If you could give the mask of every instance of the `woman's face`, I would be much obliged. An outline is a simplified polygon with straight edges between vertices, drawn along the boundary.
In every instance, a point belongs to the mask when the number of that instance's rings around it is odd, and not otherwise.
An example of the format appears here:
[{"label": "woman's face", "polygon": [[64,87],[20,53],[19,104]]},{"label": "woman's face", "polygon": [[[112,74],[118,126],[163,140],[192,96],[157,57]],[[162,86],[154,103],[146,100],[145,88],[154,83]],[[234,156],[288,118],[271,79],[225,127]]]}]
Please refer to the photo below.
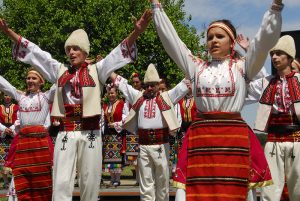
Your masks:
[{"label": "woman's face", "polygon": [[222,28],[216,27],[212,27],[214,28],[209,29],[207,36],[207,44],[208,50],[211,56],[216,59],[218,58],[222,58],[226,56],[230,55],[231,49],[231,40],[229,36],[226,31],[225,32]]},{"label": "woman's face", "polygon": [[7,104],[11,103],[12,98],[10,96],[6,95],[4,95],[4,102]]},{"label": "woman's face", "polygon": [[111,88],[108,93],[108,97],[110,102],[112,103],[116,101],[117,99],[117,92],[115,88]]},{"label": "woman's face", "polygon": [[133,77],[132,79],[133,87],[134,89],[139,90],[142,88],[142,84],[141,80],[137,77]]},{"label": "woman's face", "polygon": [[26,79],[27,89],[30,92],[37,92],[39,91],[42,84],[42,82],[38,76],[34,73],[30,73],[30,71],[27,75]]}]

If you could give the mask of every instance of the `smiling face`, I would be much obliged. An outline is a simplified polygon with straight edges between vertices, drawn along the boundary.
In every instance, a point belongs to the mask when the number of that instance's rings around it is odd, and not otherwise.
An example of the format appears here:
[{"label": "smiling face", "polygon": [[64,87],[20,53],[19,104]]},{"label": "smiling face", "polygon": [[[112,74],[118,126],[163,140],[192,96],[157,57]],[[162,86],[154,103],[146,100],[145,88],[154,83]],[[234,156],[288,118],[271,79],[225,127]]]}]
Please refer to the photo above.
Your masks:
[{"label": "smiling face", "polygon": [[69,59],[72,66],[76,67],[80,67],[85,61],[87,57],[87,53],[82,50],[82,49],[77,46],[68,46],[66,49],[66,53]]},{"label": "smiling face", "polygon": [[35,73],[31,72],[30,71],[27,75],[26,79],[27,89],[29,92],[33,92],[34,93],[39,91],[42,84],[42,82],[40,78]]},{"label": "smiling face", "polygon": [[219,27],[214,27],[210,29],[209,30],[207,34],[207,44],[208,50],[212,57],[213,58],[217,59],[218,58],[222,58],[227,56],[230,55],[231,49],[232,48],[231,45],[232,43],[230,38],[226,31]]},{"label": "smiling face", "polygon": [[116,88],[112,87],[114,88],[110,88],[110,90],[108,92],[108,98],[111,103],[114,103],[117,99],[117,92]]}]

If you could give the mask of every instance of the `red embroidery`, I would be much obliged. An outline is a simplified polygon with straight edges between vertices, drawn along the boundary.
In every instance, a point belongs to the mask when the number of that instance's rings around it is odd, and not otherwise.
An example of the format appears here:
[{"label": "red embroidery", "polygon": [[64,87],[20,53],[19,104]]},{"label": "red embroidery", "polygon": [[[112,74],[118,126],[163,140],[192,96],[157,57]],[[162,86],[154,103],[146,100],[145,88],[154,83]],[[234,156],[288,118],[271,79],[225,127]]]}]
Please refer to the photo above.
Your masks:
[{"label": "red embroidery", "polygon": [[271,105],[273,105],[276,91],[276,88],[277,82],[276,78],[272,78],[274,79],[271,79],[269,84],[264,91],[261,98],[259,102],[262,104]]},{"label": "red embroidery", "polygon": [[22,42],[21,45],[22,48],[27,48],[29,44],[29,42],[30,41],[26,40]]},{"label": "red embroidery", "polygon": [[[294,76],[294,73],[291,74],[287,76],[286,77],[286,85],[283,85],[283,82],[281,82],[278,76],[274,78],[271,79],[269,84],[264,91],[260,101],[261,104],[273,105],[273,104],[277,105],[278,109],[278,111],[283,112],[290,112],[292,103],[300,101],[300,84],[298,78]],[[284,88],[283,90],[283,86],[285,86]]]},{"label": "red embroidery", "polygon": [[124,58],[129,58],[133,61],[137,58],[136,51],[135,47],[131,48],[130,46],[129,48],[128,41],[126,39],[122,41],[121,46],[121,51]]},{"label": "red embroidery", "polygon": [[155,118],[156,103],[155,98],[151,99],[147,99],[146,101],[146,104],[144,110],[144,118],[149,119]]},{"label": "red embroidery", "polygon": [[18,53],[18,57],[23,59],[24,57],[25,59],[26,53],[25,51],[21,51]]},{"label": "red embroidery", "polygon": [[158,97],[157,95],[156,101],[160,110],[160,111],[164,111],[172,109],[170,108],[172,107],[168,105],[164,100],[160,94]]},{"label": "red embroidery", "polygon": [[[217,85],[216,86],[208,87],[201,86],[201,81],[205,76],[204,74],[202,78],[200,78],[204,71],[205,70],[209,71],[208,67],[210,64],[211,63],[206,63],[198,73],[196,78],[197,78],[196,90],[197,94],[196,92],[197,97],[225,97],[234,96],[235,92],[235,86],[233,73],[231,68],[228,68],[229,72],[229,74],[230,80],[226,82],[228,83],[232,83],[230,87],[225,87],[225,92],[224,90],[222,93],[221,89],[222,91],[224,88]],[[208,80],[207,83],[210,83]],[[220,73],[219,76],[221,76]],[[224,76],[221,77],[224,78]]]}]

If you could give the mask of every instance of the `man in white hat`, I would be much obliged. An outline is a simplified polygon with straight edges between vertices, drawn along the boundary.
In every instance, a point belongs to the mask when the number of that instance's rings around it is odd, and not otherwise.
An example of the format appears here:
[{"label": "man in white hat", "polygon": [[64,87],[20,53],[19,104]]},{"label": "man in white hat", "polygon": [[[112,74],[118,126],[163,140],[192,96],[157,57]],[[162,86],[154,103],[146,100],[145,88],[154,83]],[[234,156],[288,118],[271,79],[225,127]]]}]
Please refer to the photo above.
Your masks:
[{"label": "man in white hat", "polygon": [[71,201],[73,192],[75,172],[77,167],[79,175],[80,196],[82,201],[96,201],[98,196],[101,172],[102,156],[101,134],[99,127],[100,111],[100,99],[103,86],[110,74],[114,71],[133,61],[136,55],[134,42],[138,37],[146,28],[151,19],[151,15],[150,11],[146,11],[139,21],[136,22],[134,31],[103,59],[95,64],[91,65],[85,62],[89,54],[90,49],[90,45],[87,33],[81,29],[74,31],[65,42],[65,51],[70,61],[70,65],[63,64],[52,58],[50,54],[42,50],[35,44],[17,34],[7,26],[4,20],[0,18],[0,30],[15,42],[14,55],[16,59],[36,67],[45,77],[49,81],[53,83],[57,82],[57,88],[53,104],[51,115],[61,120],[61,130],[58,134],[54,154],[53,183],[53,201]]},{"label": "man in white hat", "polygon": [[255,125],[255,129],[264,132],[268,132],[267,142],[265,146],[265,155],[269,165],[274,184],[266,187],[262,188],[261,201],[279,201],[286,181],[291,201],[298,201],[300,197],[300,179],[299,181],[300,169],[299,167],[300,163],[300,121],[300,86],[299,81],[300,77],[299,73],[292,72],[291,64],[296,54],[296,50],[294,40],[291,36],[286,35],[281,37],[277,43],[270,51],[272,62],[277,72],[275,76],[271,75],[264,78],[259,82],[253,82],[254,85],[249,87],[253,93],[252,97],[259,99],[259,106]]},{"label": "man in white hat", "polygon": [[187,87],[184,81],[180,82],[177,86],[170,90],[160,93],[159,90],[159,85],[160,79],[157,71],[154,65],[150,64],[148,67],[144,77],[144,91],[140,91],[133,88],[131,85],[127,84],[127,80],[114,73],[110,76],[119,89],[124,95],[126,99],[132,106],[128,116],[125,118],[124,129],[139,135],[139,154],[137,159],[139,171],[140,192],[142,201],[169,201],[169,151],[170,147],[169,142],[169,133],[177,130],[180,126],[176,114],[174,110],[174,106],[188,91]]}]

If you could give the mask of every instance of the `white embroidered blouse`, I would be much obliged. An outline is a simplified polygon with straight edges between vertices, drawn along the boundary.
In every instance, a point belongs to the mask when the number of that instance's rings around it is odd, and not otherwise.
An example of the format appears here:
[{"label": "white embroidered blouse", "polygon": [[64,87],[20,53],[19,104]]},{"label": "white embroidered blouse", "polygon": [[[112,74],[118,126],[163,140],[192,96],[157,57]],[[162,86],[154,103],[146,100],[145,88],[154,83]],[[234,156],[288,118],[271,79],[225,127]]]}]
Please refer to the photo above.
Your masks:
[{"label": "white embroidered blouse", "polygon": [[222,111],[225,112],[240,112],[244,104],[245,98],[247,94],[246,85],[246,78],[250,80],[257,74],[263,65],[270,49],[275,45],[280,35],[281,27],[281,16],[280,11],[275,11],[271,9],[265,13],[261,26],[255,37],[251,42],[244,60],[238,60],[235,64],[235,61],[230,69],[229,65],[230,59],[220,60],[214,60],[206,66],[206,62],[194,56],[191,52],[181,40],[177,34],[172,24],[165,13],[162,7],[158,4],[153,7],[153,17],[158,34],[165,49],[169,55],[175,62],[193,82],[193,94],[195,98],[195,102],[198,110],[202,112]]},{"label": "white embroidered blouse", "polygon": [[53,85],[49,91],[44,92],[30,93],[27,95],[19,91],[13,86],[5,79],[0,75],[0,89],[6,94],[10,96],[18,102],[19,106],[19,123],[21,127],[32,125],[42,125],[46,128],[50,126],[50,120],[49,105],[52,101],[54,97],[55,89],[55,85]]}]

